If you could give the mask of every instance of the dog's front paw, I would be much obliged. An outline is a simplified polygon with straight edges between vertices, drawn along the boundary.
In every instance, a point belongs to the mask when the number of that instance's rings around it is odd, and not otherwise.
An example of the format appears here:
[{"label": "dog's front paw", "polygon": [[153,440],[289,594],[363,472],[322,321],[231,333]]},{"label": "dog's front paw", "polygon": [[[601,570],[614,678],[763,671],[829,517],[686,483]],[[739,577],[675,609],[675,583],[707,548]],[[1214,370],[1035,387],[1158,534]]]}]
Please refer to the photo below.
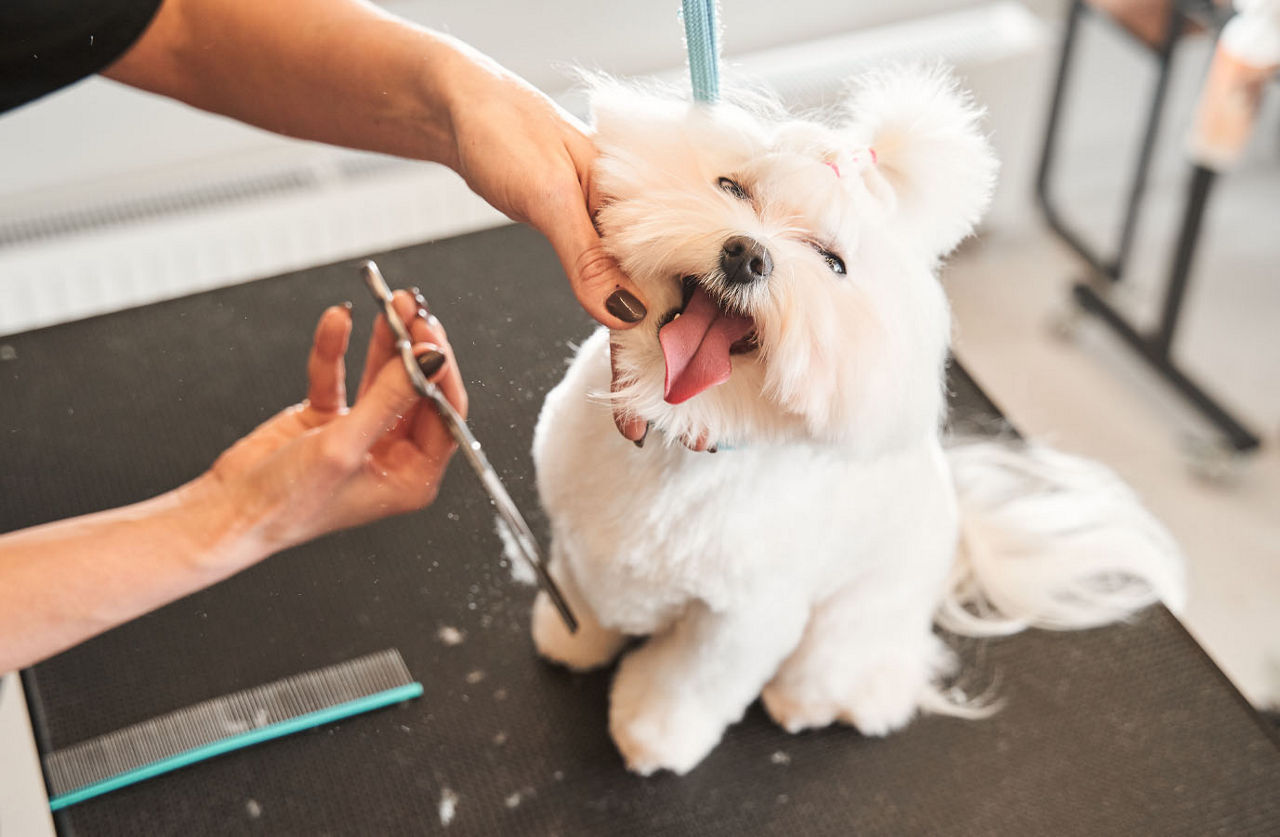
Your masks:
[{"label": "dog's front paw", "polygon": [[625,636],[619,632],[604,627],[582,607],[574,608],[580,625],[576,633],[570,633],[546,592],[538,592],[532,611],[532,635],[536,648],[541,656],[575,670],[584,671],[602,666],[610,662],[625,644]]},{"label": "dog's front paw", "polygon": [[635,655],[624,660],[615,680],[610,709],[610,732],[629,770],[646,776],[663,769],[684,775],[704,759],[721,738],[726,724],[694,695],[674,684],[650,677],[633,663]]},{"label": "dog's front paw", "polygon": [[869,667],[843,694],[831,695],[826,683],[815,683],[802,678],[768,684],[761,697],[770,716],[788,732],[796,733],[805,729],[825,727],[836,721],[842,721],[852,725],[866,736],[884,736],[906,725],[916,713],[922,691],[926,683],[925,673],[920,666],[893,662],[885,662]]},{"label": "dog's front paw", "polygon": [[885,662],[873,667],[865,673],[846,703],[842,718],[867,736],[884,736],[905,726],[916,713],[926,677],[920,666],[893,662]]},{"label": "dog's front paw", "polygon": [[720,740],[724,727],[713,719],[677,702],[657,701],[649,705],[620,710],[615,705],[610,714],[611,735],[630,771],[646,776],[663,769],[682,775],[701,762]]},{"label": "dog's front paw", "polygon": [[840,707],[836,702],[818,695],[805,695],[796,690],[784,688],[772,683],[763,690],[761,697],[767,712],[776,723],[790,733],[797,733],[807,729],[823,728],[835,722],[840,717]]}]

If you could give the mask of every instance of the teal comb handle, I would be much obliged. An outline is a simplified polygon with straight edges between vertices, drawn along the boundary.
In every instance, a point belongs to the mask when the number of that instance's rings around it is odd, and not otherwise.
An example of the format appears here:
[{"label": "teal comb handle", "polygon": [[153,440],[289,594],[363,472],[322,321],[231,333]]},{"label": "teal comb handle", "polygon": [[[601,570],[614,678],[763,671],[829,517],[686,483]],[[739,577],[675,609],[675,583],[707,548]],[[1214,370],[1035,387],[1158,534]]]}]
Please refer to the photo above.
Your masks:
[{"label": "teal comb handle", "polygon": [[418,697],[423,693],[423,685],[417,681],[230,736],[138,767],[51,798],[50,809],[56,811],[114,790],[230,752]]}]

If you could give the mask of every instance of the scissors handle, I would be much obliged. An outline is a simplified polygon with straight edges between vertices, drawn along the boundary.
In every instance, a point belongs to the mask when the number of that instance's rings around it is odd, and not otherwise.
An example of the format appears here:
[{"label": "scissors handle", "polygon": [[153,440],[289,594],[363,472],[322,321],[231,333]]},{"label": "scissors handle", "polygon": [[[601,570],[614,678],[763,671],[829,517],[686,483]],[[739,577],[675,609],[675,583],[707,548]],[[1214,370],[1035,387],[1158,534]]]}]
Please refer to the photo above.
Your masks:
[{"label": "scissors handle", "polygon": [[412,351],[412,339],[406,326],[395,310],[392,292],[374,262],[368,259],[361,266],[362,277],[373,296],[382,306],[388,323],[396,338],[396,345],[410,380],[420,395],[431,400],[468,463],[478,477],[524,558],[534,570],[540,588],[545,591],[570,632],[576,633],[578,622],[565,598],[547,569],[535,537],[466,423],[436,385],[427,379],[418,366]]}]

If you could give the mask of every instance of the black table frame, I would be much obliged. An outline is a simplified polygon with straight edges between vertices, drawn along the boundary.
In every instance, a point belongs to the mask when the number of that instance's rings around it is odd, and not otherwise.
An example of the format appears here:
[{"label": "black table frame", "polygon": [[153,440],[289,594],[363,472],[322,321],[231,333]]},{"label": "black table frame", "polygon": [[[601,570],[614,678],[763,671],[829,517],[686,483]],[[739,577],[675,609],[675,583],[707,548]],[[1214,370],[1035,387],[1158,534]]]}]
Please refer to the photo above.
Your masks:
[{"label": "black table frame", "polygon": [[1197,23],[1217,29],[1223,22],[1222,12],[1205,0],[1177,0],[1172,5],[1162,41],[1155,46],[1118,27],[1155,57],[1158,67],[1114,254],[1102,255],[1068,224],[1052,196],[1051,181],[1067,81],[1082,19],[1090,8],[1086,0],[1072,0],[1067,18],[1036,182],[1036,198],[1052,231],[1090,267],[1096,281],[1077,281],[1072,288],[1072,297],[1080,309],[1096,316],[1224,435],[1233,451],[1243,454],[1257,450],[1261,439],[1179,368],[1171,352],[1188,285],[1202,222],[1217,173],[1198,163],[1191,168],[1181,222],[1158,325],[1146,333],[1106,299],[1106,289],[1123,278],[1131,251],[1166,97],[1177,44],[1189,26]]}]

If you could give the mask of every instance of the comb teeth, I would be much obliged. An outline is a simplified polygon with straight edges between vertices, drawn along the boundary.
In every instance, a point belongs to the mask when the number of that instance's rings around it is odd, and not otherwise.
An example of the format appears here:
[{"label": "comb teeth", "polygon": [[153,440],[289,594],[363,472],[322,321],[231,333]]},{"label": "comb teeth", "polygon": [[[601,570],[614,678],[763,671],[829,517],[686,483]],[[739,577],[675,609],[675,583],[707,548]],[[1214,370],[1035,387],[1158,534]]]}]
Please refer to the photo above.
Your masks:
[{"label": "comb teeth", "polygon": [[297,675],[186,707],[64,748],[45,757],[44,764],[50,796],[58,796],[171,757],[245,733],[412,683],[412,678],[398,650],[392,649]]}]

